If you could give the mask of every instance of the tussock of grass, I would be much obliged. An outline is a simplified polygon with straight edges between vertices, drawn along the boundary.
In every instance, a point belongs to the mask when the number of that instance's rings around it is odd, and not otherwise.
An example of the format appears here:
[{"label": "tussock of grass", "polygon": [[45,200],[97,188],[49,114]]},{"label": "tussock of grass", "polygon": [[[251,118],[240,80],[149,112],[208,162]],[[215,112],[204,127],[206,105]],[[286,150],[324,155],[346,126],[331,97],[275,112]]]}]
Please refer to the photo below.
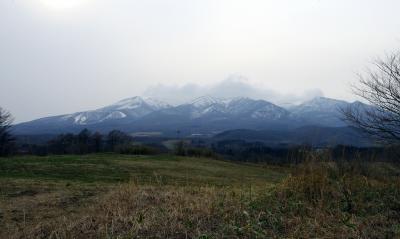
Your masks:
[{"label": "tussock of grass", "polygon": [[261,200],[261,204],[270,205],[275,215],[282,215],[286,231],[284,236],[297,237],[352,238],[392,238],[400,236],[400,184],[398,173],[392,171],[392,175],[387,169],[390,165],[380,164],[367,164],[360,165],[356,162],[322,163],[318,161],[310,161],[301,165],[274,190],[273,196],[267,197]]}]

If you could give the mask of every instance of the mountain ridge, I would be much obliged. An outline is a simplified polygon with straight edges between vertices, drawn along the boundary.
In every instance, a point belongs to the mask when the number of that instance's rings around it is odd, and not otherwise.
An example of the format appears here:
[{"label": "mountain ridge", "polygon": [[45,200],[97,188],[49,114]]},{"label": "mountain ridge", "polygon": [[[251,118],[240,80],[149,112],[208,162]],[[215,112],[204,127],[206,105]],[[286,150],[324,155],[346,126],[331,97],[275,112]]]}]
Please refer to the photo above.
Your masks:
[{"label": "mountain ridge", "polygon": [[258,100],[247,97],[237,97],[226,99],[206,95],[195,99],[186,103],[174,106],[154,98],[145,98],[138,96],[124,99],[110,105],[98,109],[56,116],[47,117],[15,125],[13,129],[18,134],[28,134],[61,133],[71,131],[75,132],[84,128],[104,132],[114,129],[118,129],[129,132],[153,131],[168,132],[179,130],[184,132],[188,135],[193,134],[215,134],[222,131],[243,128],[254,130],[276,128],[280,129],[300,127],[309,125],[333,127],[343,127],[347,125],[340,118],[338,108],[350,106],[354,104],[360,104],[360,102],[351,103],[344,101],[322,97],[318,97],[288,109],[264,100]]}]

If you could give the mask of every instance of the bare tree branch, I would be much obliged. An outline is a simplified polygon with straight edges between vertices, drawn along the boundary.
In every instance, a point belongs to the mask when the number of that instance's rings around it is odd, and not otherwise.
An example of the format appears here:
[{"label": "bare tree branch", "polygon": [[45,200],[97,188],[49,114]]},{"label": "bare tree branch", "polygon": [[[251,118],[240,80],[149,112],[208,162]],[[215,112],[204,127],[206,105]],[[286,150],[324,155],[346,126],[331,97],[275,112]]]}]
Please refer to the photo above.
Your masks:
[{"label": "bare tree branch", "polygon": [[360,129],[378,139],[385,144],[400,143],[400,52],[387,56],[384,60],[380,59],[375,60],[372,67],[363,75],[359,75],[359,84],[353,87],[354,94],[365,100],[370,105],[357,104],[353,104],[349,107],[342,110],[343,118],[351,125]]}]

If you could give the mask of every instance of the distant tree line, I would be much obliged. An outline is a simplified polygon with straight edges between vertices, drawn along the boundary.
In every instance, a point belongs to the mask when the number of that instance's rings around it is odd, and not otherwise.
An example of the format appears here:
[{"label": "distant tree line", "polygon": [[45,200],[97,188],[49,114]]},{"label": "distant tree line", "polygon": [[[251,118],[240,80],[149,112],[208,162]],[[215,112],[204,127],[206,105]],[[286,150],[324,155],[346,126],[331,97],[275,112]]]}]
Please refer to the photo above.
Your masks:
[{"label": "distant tree line", "polygon": [[114,130],[105,135],[98,132],[93,133],[86,128],[77,134],[68,133],[59,135],[43,144],[22,144],[17,147],[19,154],[27,154],[43,156],[51,154],[61,155],[66,154],[84,154],[108,152],[112,152],[121,154],[142,155],[151,155],[163,153],[170,153],[178,156],[197,157],[203,157],[236,161],[241,162],[246,162],[276,164],[298,164],[310,159],[310,155],[322,154],[326,160],[344,160],[349,161],[358,159],[364,161],[389,161],[396,162],[400,153],[399,147],[373,148],[361,148],[340,145],[335,147],[325,148],[316,148],[306,145],[302,145],[278,148],[274,147],[270,147],[261,142],[249,142],[242,140],[233,140],[213,141],[189,139],[176,141],[173,148],[168,150],[160,144],[143,143],[135,142],[133,138],[127,134],[118,130]]},{"label": "distant tree line", "polygon": [[327,148],[315,148],[305,145],[278,148],[274,147],[270,147],[261,142],[249,142],[242,140],[233,140],[213,141],[189,139],[176,141],[173,148],[169,150],[164,147],[161,143],[145,143],[135,142],[133,138],[127,134],[118,130],[114,130],[105,135],[98,132],[93,133],[86,128],[77,134],[68,133],[59,135],[45,143],[39,144],[30,144],[26,143],[18,145],[16,153],[43,156],[51,154],[61,155],[66,154],[76,154],[81,155],[85,154],[111,152],[120,154],[143,155],[151,155],[165,153],[173,154],[178,156],[197,157],[203,157],[236,161],[241,162],[263,163],[274,164],[298,164],[310,159],[310,155],[321,154],[325,160],[344,160],[349,161],[353,160],[372,161],[389,161],[396,162],[400,153],[399,147],[373,148],[360,148],[349,146],[338,146]]},{"label": "distant tree line", "polygon": [[400,147],[395,146],[385,147],[371,147],[361,148],[352,146],[340,145],[323,148],[314,148],[308,145],[296,145],[289,147],[276,148],[270,147],[261,142],[249,142],[242,140],[225,140],[223,141],[214,142],[211,147],[213,153],[221,156],[225,159],[236,161],[257,163],[280,164],[298,164],[308,160],[312,160],[312,157],[316,155],[320,155],[328,161],[351,161],[355,160],[366,161],[384,161],[397,162],[400,154]]},{"label": "distant tree line", "polygon": [[59,135],[45,144],[37,145],[39,144],[22,144],[19,148],[19,153],[26,154],[40,155],[55,154],[85,154],[105,152],[112,152],[124,154],[154,154],[158,153],[157,149],[147,146],[135,144],[132,137],[122,131],[116,130],[111,131],[107,134],[104,135],[98,132],[92,133],[89,129],[84,129],[77,134],[68,133]]}]

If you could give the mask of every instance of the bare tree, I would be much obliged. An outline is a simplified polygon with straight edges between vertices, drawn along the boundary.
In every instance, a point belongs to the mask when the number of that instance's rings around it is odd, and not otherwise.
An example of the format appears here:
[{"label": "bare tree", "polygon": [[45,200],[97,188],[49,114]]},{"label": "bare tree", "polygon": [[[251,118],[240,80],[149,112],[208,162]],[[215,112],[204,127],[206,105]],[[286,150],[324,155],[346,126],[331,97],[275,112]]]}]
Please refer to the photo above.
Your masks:
[{"label": "bare tree", "polygon": [[13,120],[13,119],[10,113],[0,107],[0,156],[6,156],[10,154],[12,150],[13,146],[14,139],[11,134],[10,130]]},{"label": "bare tree", "polygon": [[342,110],[345,120],[352,125],[360,129],[378,139],[384,143],[400,143],[400,52],[390,55],[383,59],[374,60],[373,67],[367,70],[366,74],[359,76],[359,84],[353,87],[353,92],[358,96],[368,102],[369,106],[362,104],[354,104],[347,108]]}]

